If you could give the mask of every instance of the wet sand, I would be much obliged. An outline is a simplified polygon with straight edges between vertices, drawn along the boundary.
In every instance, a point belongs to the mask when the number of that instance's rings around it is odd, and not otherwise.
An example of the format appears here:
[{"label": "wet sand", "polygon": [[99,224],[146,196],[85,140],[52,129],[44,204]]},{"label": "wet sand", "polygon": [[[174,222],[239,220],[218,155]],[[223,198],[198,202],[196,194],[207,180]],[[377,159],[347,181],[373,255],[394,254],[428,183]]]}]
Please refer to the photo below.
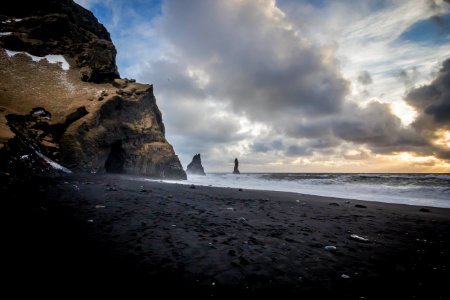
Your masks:
[{"label": "wet sand", "polygon": [[8,275],[3,285],[12,289],[17,296],[30,292],[34,295],[57,295],[61,291],[72,295],[143,294],[149,297],[162,293],[166,297],[174,295],[216,297],[243,296],[253,298],[265,296],[311,299],[329,298],[342,299],[448,299],[450,295],[448,284],[450,253],[450,209],[399,205],[279,192],[257,191],[136,181],[123,176],[78,174],[60,179],[37,179],[32,182],[2,185],[3,201],[2,220],[6,221],[4,238],[3,273]]}]

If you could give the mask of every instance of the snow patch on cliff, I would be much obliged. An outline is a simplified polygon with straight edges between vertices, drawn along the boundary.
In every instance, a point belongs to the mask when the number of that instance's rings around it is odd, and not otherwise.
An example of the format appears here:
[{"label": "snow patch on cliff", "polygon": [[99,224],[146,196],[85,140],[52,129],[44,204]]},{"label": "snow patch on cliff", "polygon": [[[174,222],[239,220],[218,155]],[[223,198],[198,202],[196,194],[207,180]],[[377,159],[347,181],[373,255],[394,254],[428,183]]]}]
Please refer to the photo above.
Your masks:
[{"label": "snow patch on cliff", "polygon": [[23,53],[29,56],[33,61],[38,62],[43,59],[48,59],[46,60],[50,63],[55,63],[60,65],[63,70],[69,70],[70,66],[66,59],[65,59],[63,55],[58,55],[50,54],[43,57],[35,56],[30,54],[26,52],[21,52],[13,51],[5,49],[8,56],[10,57],[14,56],[19,53]]}]

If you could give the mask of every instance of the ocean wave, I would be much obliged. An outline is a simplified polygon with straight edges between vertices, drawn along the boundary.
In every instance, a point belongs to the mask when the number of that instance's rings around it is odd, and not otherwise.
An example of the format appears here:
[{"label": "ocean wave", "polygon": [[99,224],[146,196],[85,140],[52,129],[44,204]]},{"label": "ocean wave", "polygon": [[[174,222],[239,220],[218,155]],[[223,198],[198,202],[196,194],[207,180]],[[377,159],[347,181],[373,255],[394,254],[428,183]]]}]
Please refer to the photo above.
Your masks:
[{"label": "ocean wave", "polygon": [[450,207],[450,176],[446,174],[343,174],[331,173],[253,173],[237,175],[221,173],[217,173],[204,176],[188,176],[188,180],[182,183],[199,185],[264,190],[282,191],[333,197],[406,204],[442,207]]},{"label": "ocean wave", "polygon": [[450,186],[450,175],[446,174],[331,174],[309,173],[275,173],[271,174],[254,174],[263,180],[274,181],[291,181],[308,182],[315,185],[325,184],[327,185],[348,183],[353,184],[363,183],[366,184],[381,184],[389,186]]}]

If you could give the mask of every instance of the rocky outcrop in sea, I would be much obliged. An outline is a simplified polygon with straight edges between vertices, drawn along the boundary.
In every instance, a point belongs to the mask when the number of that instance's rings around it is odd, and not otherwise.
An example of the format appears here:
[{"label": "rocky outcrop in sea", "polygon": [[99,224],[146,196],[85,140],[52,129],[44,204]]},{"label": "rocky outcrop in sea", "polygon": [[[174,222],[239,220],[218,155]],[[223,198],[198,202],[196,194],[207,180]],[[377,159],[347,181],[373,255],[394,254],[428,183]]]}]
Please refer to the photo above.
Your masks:
[{"label": "rocky outcrop in sea", "polygon": [[186,173],[187,172],[188,174],[201,175],[206,175],[204,171],[204,169],[202,165],[201,158],[200,154],[195,154],[191,162],[187,167]]},{"label": "rocky outcrop in sea", "polygon": [[108,32],[92,13],[70,0],[46,0],[42,1],[15,1],[3,8],[0,17],[0,76],[0,156],[2,160],[0,168],[7,172],[14,170],[18,166],[23,166],[24,157],[29,158],[28,167],[37,171],[43,170],[41,164],[45,164],[44,157],[73,171],[122,173],[161,178],[185,179],[186,175],[173,148],[166,139],[162,116],[155,99],[152,85],[137,83],[133,79],[120,78],[115,61],[116,51]]},{"label": "rocky outcrop in sea", "polygon": [[240,174],[240,172],[238,168],[239,164],[237,157],[236,159],[235,157],[234,166],[233,174]]}]

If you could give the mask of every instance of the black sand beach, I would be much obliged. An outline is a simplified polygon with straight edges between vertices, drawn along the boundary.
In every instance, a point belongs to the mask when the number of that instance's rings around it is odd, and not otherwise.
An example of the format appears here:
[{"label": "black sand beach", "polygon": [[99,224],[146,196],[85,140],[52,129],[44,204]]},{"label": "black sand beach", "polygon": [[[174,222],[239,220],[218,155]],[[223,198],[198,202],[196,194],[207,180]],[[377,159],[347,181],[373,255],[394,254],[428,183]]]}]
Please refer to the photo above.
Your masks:
[{"label": "black sand beach", "polygon": [[450,295],[448,284],[450,253],[450,210],[321,197],[290,193],[245,190],[136,181],[125,176],[79,174],[57,179],[36,179],[31,182],[2,184],[3,201],[2,220],[6,221],[3,248],[7,250],[3,257],[3,283],[6,289],[11,288],[17,296],[27,293],[35,295],[91,295],[96,292],[104,295],[122,293],[129,295],[144,293],[147,298],[173,295],[216,297],[243,296],[247,297],[286,296],[304,299],[332,298],[341,299],[448,299]]}]

